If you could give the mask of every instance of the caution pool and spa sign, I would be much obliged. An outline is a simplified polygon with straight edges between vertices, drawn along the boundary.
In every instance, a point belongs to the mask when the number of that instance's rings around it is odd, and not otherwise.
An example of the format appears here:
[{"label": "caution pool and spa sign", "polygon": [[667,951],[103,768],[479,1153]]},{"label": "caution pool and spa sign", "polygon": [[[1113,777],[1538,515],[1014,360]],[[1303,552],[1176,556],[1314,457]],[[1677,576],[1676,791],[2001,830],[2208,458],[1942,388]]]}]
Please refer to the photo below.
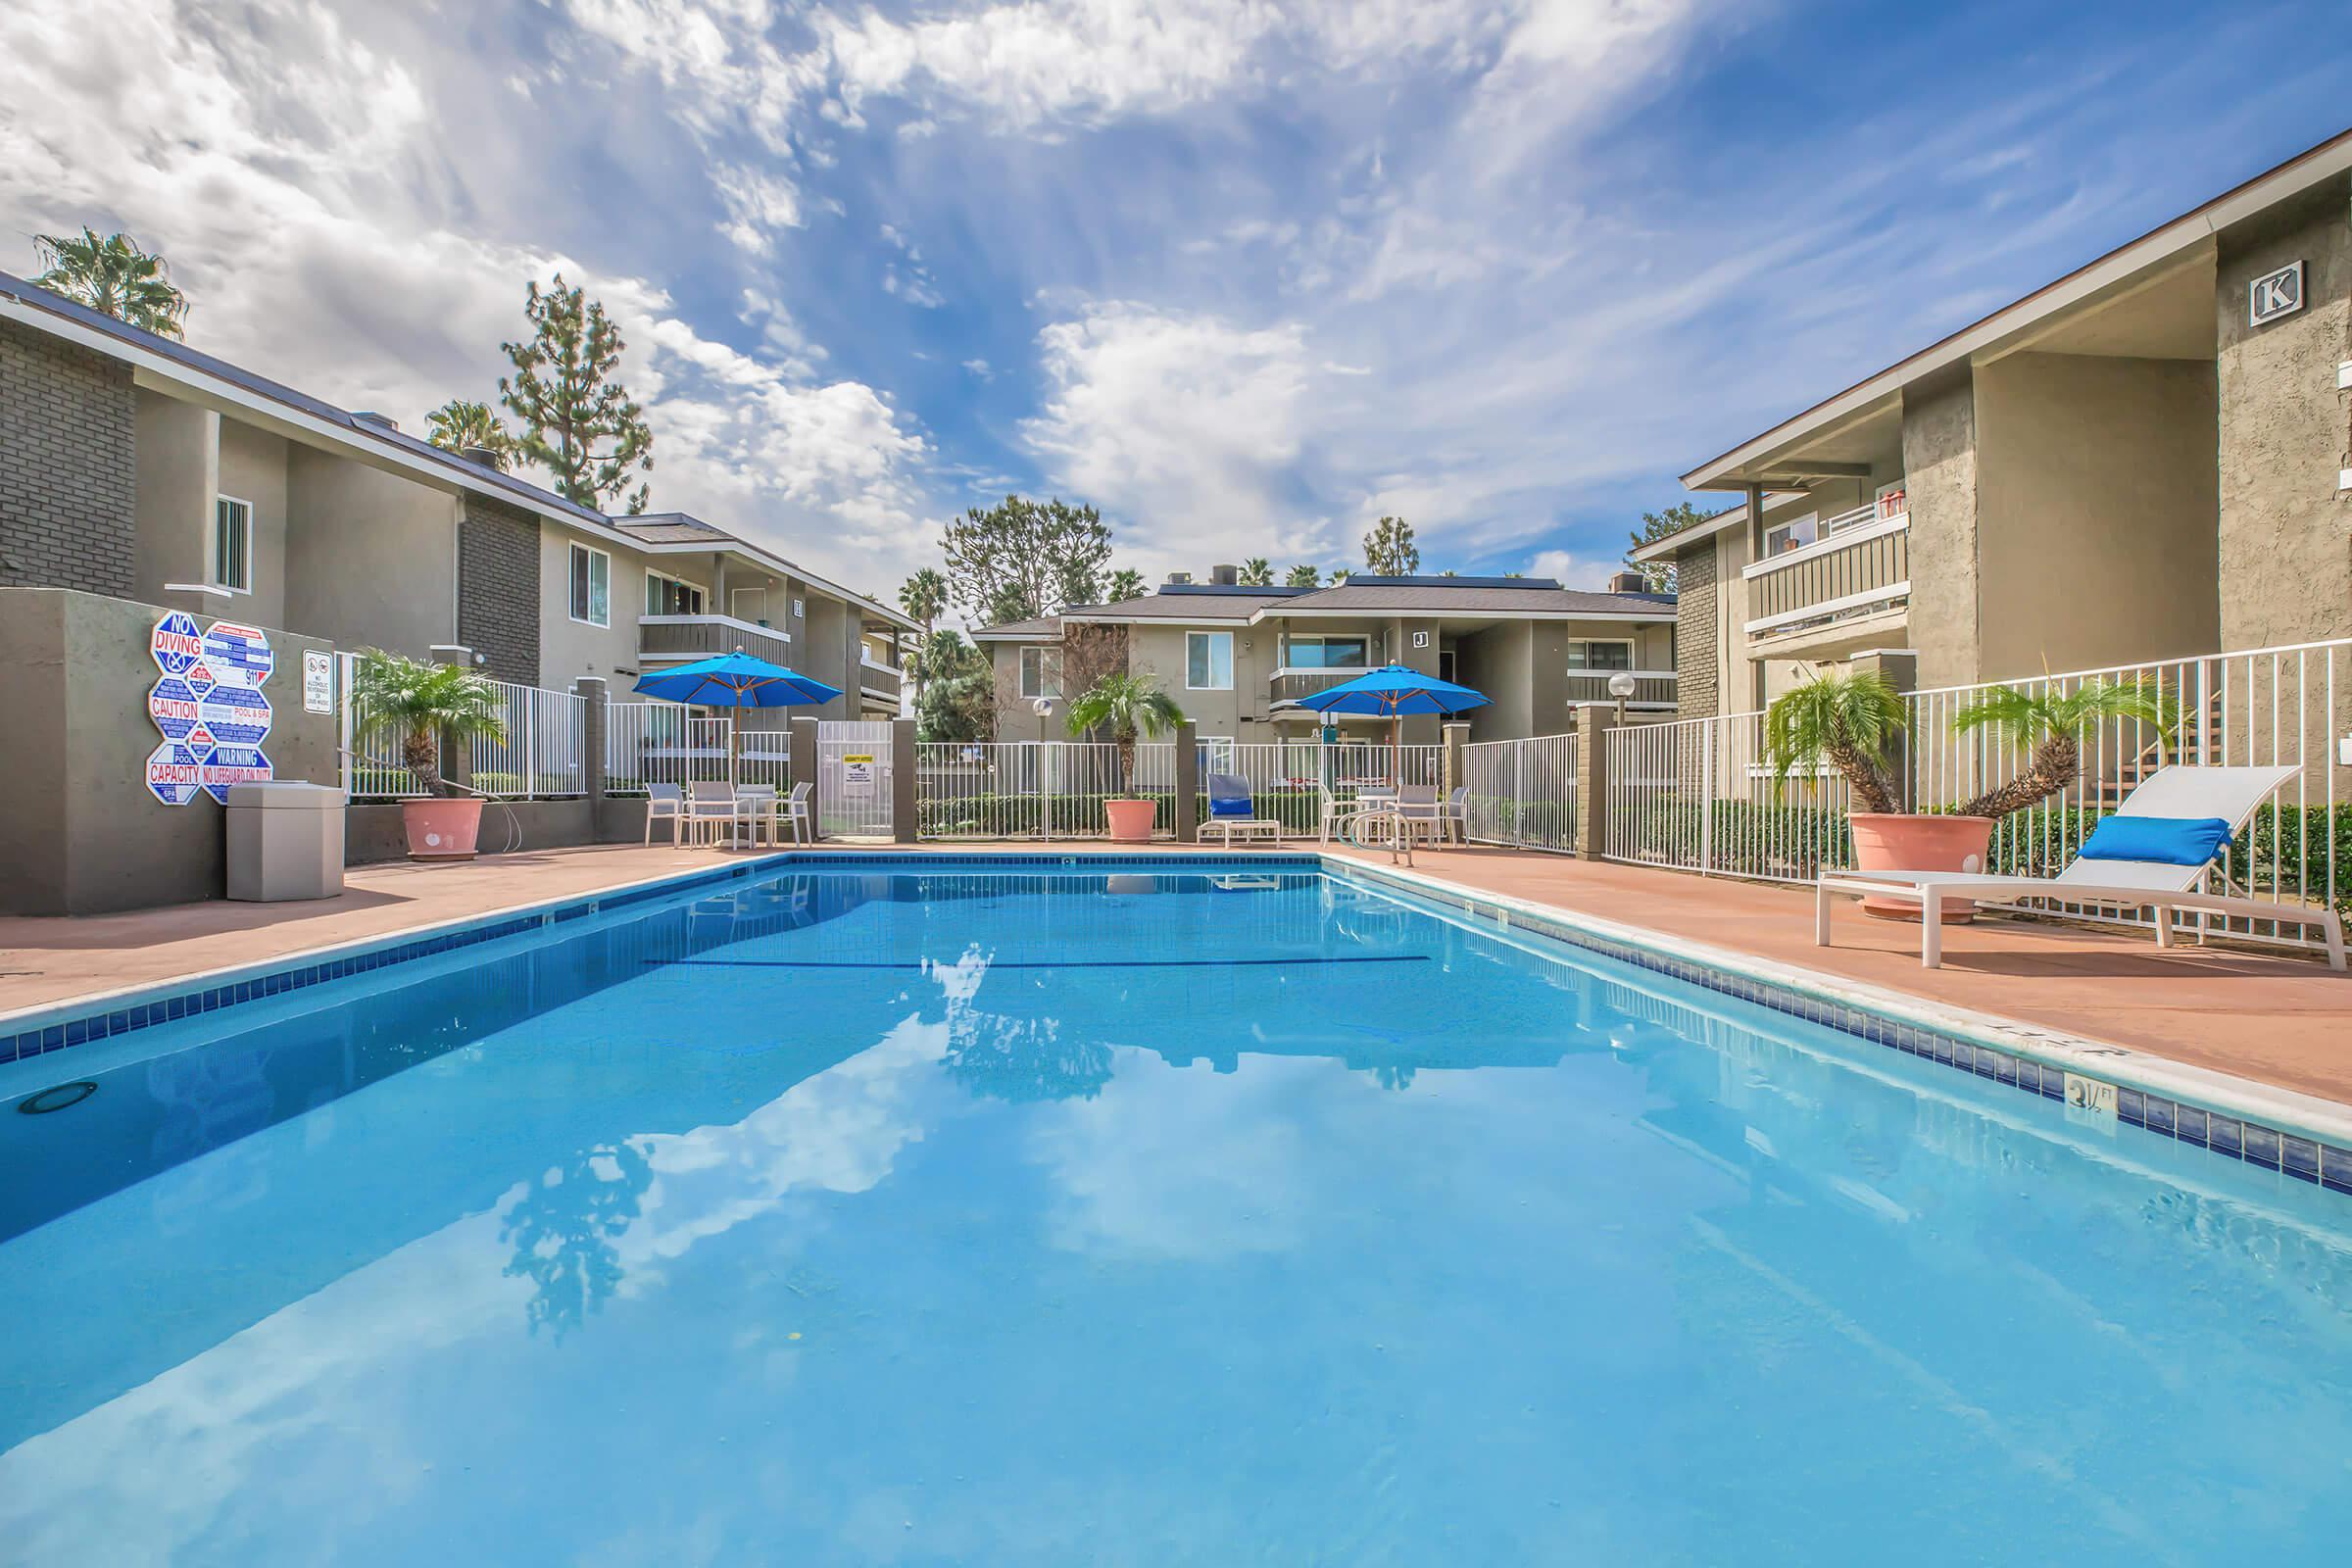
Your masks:
[{"label": "caution pool and spa sign", "polygon": [[187,613],[172,611],[151,632],[150,653],[160,674],[147,699],[148,711],[163,740],[145,761],[145,786],[165,806],[185,806],[202,792],[224,804],[231,785],[270,780],[273,768],[262,747],[274,718],[263,686],[274,668],[274,656],[262,629],[220,620],[204,629]]}]

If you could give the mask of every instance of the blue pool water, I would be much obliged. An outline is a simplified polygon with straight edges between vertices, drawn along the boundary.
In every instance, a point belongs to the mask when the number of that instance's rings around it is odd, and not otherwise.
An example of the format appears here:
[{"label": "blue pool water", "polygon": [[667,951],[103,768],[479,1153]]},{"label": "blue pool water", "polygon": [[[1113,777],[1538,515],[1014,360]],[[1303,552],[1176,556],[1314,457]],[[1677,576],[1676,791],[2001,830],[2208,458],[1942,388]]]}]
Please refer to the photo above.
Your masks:
[{"label": "blue pool water", "polygon": [[0,1555],[24,1563],[1807,1564],[2341,1562],[2352,1531],[2352,1200],[2136,1132],[2074,1125],[2061,1106],[1644,972],[1494,932],[1326,876],[816,873],[742,881],[0,1068],[0,1104],[68,1078],[99,1086],[64,1110],[0,1116]]}]

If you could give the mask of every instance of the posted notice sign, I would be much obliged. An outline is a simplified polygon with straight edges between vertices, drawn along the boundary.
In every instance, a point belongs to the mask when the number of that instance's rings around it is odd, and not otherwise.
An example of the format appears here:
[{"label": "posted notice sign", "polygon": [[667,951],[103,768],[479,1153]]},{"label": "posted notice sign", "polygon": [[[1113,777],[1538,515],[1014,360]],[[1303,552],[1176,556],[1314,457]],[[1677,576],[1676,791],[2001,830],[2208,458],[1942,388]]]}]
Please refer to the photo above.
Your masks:
[{"label": "posted notice sign", "polygon": [[869,754],[850,754],[843,757],[843,781],[845,794],[868,794],[875,785],[875,759]]},{"label": "posted notice sign", "polygon": [[161,674],[147,697],[147,710],[163,741],[144,761],[145,785],[161,804],[183,807],[203,792],[223,803],[232,784],[270,780],[273,767],[261,748],[274,717],[263,686],[274,668],[274,657],[263,630],[224,620],[203,629],[185,612],[172,612],[151,631],[150,654]]}]

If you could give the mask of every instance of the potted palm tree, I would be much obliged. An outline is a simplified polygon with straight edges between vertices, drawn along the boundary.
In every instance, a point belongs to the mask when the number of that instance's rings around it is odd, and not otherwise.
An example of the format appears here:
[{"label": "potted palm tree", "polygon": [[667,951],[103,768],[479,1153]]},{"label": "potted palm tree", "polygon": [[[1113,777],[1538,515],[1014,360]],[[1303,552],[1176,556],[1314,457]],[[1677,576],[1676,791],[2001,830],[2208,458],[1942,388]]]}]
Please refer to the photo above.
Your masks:
[{"label": "potted palm tree", "polygon": [[1068,732],[1076,737],[1098,729],[1107,729],[1116,746],[1119,796],[1104,802],[1109,837],[1118,842],[1150,841],[1157,803],[1128,796],[1136,746],[1141,739],[1170,732],[1184,720],[1181,710],[1153,676],[1117,672],[1105,675],[1070,705],[1066,720]]},{"label": "potted palm tree", "polygon": [[423,787],[425,798],[403,801],[403,815],[410,857],[417,860],[469,859],[475,855],[482,799],[459,794],[440,774],[440,748],[444,735],[462,742],[479,736],[502,741],[506,731],[503,700],[493,682],[462,666],[425,663],[377,650],[364,650],[358,660],[350,698],[358,719],[355,744],[389,736],[397,740],[402,762]]},{"label": "potted palm tree", "polygon": [[[1996,687],[1953,714],[1955,733],[1997,735],[2027,749],[2028,760],[2015,777],[1946,812],[1909,813],[1885,759],[1909,719],[1907,700],[1878,673],[1842,667],[1823,672],[1782,694],[1766,711],[1765,753],[1780,787],[1798,770],[1834,769],[1847,781],[1855,808],[1848,817],[1858,870],[1983,870],[1997,820],[2057,795],[2079,780],[2082,734],[2086,727],[2111,720],[2141,720],[2156,727],[2160,747],[2173,727],[2176,709],[2160,688],[2136,681],[2087,680],[2069,693]],[[1865,911],[1886,918],[1918,920],[1918,907],[1864,900]],[[1972,920],[1974,905],[1956,900],[1944,902],[1945,923]]]}]

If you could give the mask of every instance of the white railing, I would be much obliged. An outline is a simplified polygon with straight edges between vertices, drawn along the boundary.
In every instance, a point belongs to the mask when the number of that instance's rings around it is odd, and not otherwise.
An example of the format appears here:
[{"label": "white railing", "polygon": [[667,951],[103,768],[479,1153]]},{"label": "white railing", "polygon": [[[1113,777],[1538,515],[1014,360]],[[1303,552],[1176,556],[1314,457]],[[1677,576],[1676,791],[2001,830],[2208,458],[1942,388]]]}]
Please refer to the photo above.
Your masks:
[{"label": "white railing", "polygon": [[[2094,721],[2079,732],[2080,761],[2074,783],[2057,795],[1996,823],[1987,861],[1996,872],[2051,877],[2069,863],[2091,826],[2163,763],[2294,766],[2298,771],[2222,857],[2212,876],[2236,891],[2287,906],[2352,906],[2352,638],[1919,691],[1908,696],[1909,723],[1889,769],[1911,809],[1954,810],[2015,775],[2028,760],[2031,746],[2001,734],[1955,734],[1954,715],[1990,691],[2002,688],[2063,696],[2090,681],[2142,682],[2161,690],[2180,714],[2170,735],[2142,720]],[[1613,730],[1604,748],[1608,858],[1695,872],[1794,882],[1850,864],[1847,785],[1827,766],[1799,774],[1777,789],[1762,747],[1763,714],[1752,712]],[[2267,943],[2307,946],[2311,935],[2301,924],[2201,916],[2200,930]],[[2144,915],[2041,904],[2079,918],[2138,925]]]},{"label": "white railing", "polygon": [[682,786],[694,780],[727,780],[733,749],[733,723],[729,717],[697,717],[693,709],[677,704],[642,701],[611,704],[608,709],[606,758],[608,794],[642,795],[653,782]]},{"label": "white railing", "polygon": [[[1102,803],[1120,793],[1116,745],[1079,742],[993,743],[926,742],[916,745],[918,836],[923,838],[1016,839],[1045,840],[1101,837],[1107,829]],[[1144,782],[1152,754],[1173,751],[1167,743],[1139,747],[1136,793],[1154,794]],[[1172,831],[1172,816],[1164,800],[1158,831]],[[1172,774],[1172,760],[1157,763],[1156,772]]]},{"label": "white railing", "polygon": [[1619,728],[1604,732],[1605,858],[1632,863],[1777,881],[1804,881],[1847,863],[1846,788],[1841,776],[1825,769],[1810,770],[1778,782],[1764,760],[1762,714],[1753,712]]},{"label": "white railing", "polygon": [[1567,733],[1521,740],[1472,743],[1463,751],[1464,832],[1471,841],[1570,853],[1575,851],[1577,734]]},{"label": "white railing", "polygon": [[734,740],[736,749],[734,778],[737,784],[773,786],[780,792],[788,792],[791,786],[790,731],[781,728],[750,729],[738,730]]},{"label": "white railing", "polygon": [[[504,737],[472,736],[466,746],[472,787],[483,794],[512,799],[539,799],[580,795],[586,791],[587,700],[575,694],[492,680],[500,699]],[[406,733],[368,733],[368,714],[353,691],[359,655],[342,651],[336,655],[336,704],[343,788],[357,802],[416,798],[423,788],[403,760]],[[438,749],[441,768],[451,771],[446,746]]]}]

